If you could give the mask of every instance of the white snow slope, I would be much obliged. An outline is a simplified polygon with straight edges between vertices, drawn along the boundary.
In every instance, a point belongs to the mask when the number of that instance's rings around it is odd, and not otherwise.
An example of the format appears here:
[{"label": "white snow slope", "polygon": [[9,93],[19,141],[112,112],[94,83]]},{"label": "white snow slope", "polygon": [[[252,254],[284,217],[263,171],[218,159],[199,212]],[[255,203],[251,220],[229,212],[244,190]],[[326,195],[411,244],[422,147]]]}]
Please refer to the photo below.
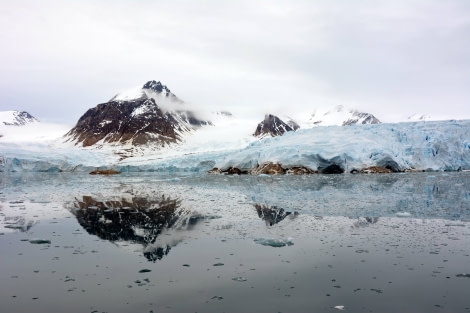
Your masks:
[{"label": "white snow slope", "polygon": [[36,118],[32,116],[28,113],[23,111],[0,111],[0,125],[19,126],[26,125],[26,124],[39,122]]},{"label": "white snow slope", "polygon": [[370,121],[367,121],[366,118],[372,118],[373,115],[366,113],[362,113],[354,109],[348,108],[341,105],[339,105],[326,110],[318,109],[313,113],[308,121],[301,122],[303,128],[310,128],[313,126],[341,126],[346,124],[349,125],[348,121],[356,121],[351,124],[370,124]]},{"label": "white snow slope", "polygon": [[[301,129],[295,132],[287,132],[283,136],[258,140],[250,136],[253,128],[244,126],[246,130],[236,131],[230,127],[205,126],[188,138],[185,143],[159,151],[148,151],[140,156],[120,160],[112,149],[86,149],[65,145],[60,140],[52,141],[36,141],[31,144],[12,141],[8,136],[0,137],[0,171],[86,171],[97,167],[112,168],[123,171],[206,171],[214,167],[222,168],[237,167],[245,171],[265,162],[279,162],[283,167],[304,166],[314,170],[332,164],[339,166],[346,172],[370,166],[378,165],[383,161],[394,162],[402,170],[412,169],[441,171],[450,170],[470,170],[470,120],[452,121],[419,122],[387,124],[316,127],[309,129]],[[227,125],[235,126],[233,122]]]}]

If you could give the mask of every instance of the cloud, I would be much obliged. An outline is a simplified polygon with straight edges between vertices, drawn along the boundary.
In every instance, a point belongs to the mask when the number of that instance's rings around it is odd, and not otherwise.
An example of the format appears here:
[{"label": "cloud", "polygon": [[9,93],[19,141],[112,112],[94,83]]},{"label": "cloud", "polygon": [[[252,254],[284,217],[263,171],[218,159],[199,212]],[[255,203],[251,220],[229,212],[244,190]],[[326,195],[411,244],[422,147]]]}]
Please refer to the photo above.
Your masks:
[{"label": "cloud", "polygon": [[342,104],[370,111],[383,120],[394,115],[398,118],[418,112],[470,116],[469,100],[470,34],[470,5],[466,0],[442,1],[275,1],[91,1],[69,2],[47,1],[3,1],[0,20],[0,39],[5,44],[1,51],[0,109],[26,109],[43,120],[74,121],[90,107],[108,100],[119,91],[153,79],[162,81],[180,98],[193,103],[226,107],[242,112],[279,110],[312,111],[315,107]]}]

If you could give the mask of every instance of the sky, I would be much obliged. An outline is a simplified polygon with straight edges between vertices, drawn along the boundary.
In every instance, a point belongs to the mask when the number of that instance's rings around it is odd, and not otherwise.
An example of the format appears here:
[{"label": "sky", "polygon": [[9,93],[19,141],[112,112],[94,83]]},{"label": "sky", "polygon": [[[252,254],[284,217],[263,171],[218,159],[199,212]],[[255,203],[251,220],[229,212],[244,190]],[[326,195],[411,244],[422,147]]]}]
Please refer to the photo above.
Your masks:
[{"label": "sky", "polygon": [[227,110],[239,115],[275,113],[297,116],[311,114],[318,109],[341,105],[372,113],[382,121],[400,121],[413,114],[426,114],[438,118],[470,119],[470,0],[355,0],[223,1],[215,0],[131,1],[109,0],[53,1],[0,0],[0,110],[25,110],[44,122],[74,124],[86,110],[109,100],[120,91],[142,85],[149,80],[157,80],[168,86],[174,94],[192,106]]}]

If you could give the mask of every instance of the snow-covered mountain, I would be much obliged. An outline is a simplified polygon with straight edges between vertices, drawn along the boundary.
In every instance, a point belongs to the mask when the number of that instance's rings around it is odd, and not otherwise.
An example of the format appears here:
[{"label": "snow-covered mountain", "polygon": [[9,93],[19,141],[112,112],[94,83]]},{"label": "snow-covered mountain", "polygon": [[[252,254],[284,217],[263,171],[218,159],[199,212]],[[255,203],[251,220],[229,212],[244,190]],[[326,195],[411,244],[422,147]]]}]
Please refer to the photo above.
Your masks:
[{"label": "snow-covered mountain", "polygon": [[119,146],[131,145],[130,146],[148,145],[163,146],[181,141],[185,135],[200,126],[211,124],[211,122],[199,118],[196,113],[188,109],[184,102],[175,96],[168,87],[159,82],[149,81],[142,86],[119,94],[113,97],[109,102],[100,104],[88,110],[78,121],[75,127],[66,134],[66,139],[84,147],[92,146],[98,143],[103,144],[113,144]]},{"label": "snow-covered mountain", "polygon": [[32,116],[32,115],[25,111],[20,111],[13,110],[9,111],[0,111],[0,124],[11,126],[21,126],[26,125],[31,123],[35,123],[39,122],[39,120]]},{"label": "snow-covered mountain", "polygon": [[286,132],[295,130],[290,126],[284,122],[278,117],[274,115],[270,114],[266,114],[264,120],[259,123],[253,135],[253,136],[258,137],[270,136],[274,137],[283,135]]},{"label": "snow-covered mountain", "polygon": [[354,109],[347,108],[341,105],[340,105],[328,110],[316,110],[311,116],[307,122],[307,126],[340,126],[360,124],[376,124],[381,123],[375,116],[370,113],[361,112]]}]

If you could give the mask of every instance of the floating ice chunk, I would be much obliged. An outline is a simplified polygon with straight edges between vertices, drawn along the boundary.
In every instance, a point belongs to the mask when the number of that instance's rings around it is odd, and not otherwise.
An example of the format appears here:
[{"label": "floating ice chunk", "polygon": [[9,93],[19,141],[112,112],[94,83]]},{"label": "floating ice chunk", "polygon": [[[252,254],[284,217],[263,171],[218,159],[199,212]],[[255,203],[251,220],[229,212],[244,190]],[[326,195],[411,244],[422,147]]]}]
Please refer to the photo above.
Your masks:
[{"label": "floating ice chunk", "polygon": [[259,238],[254,240],[255,243],[260,244],[265,246],[278,247],[290,246],[294,244],[291,238],[283,239],[275,239],[263,238]]},{"label": "floating ice chunk", "polygon": [[335,306],[334,309],[340,310],[344,310],[345,306],[343,305],[337,305],[339,306]]},{"label": "floating ice chunk", "polygon": [[51,242],[50,240],[46,239],[32,239],[28,241],[32,244],[50,244]]},{"label": "floating ice chunk", "polygon": [[398,217],[411,217],[412,215],[412,214],[408,212],[404,212],[404,211],[402,212],[397,212],[396,215]]},{"label": "floating ice chunk", "polygon": [[242,277],[236,277],[231,279],[234,281],[243,282],[247,281],[247,279]]}]

